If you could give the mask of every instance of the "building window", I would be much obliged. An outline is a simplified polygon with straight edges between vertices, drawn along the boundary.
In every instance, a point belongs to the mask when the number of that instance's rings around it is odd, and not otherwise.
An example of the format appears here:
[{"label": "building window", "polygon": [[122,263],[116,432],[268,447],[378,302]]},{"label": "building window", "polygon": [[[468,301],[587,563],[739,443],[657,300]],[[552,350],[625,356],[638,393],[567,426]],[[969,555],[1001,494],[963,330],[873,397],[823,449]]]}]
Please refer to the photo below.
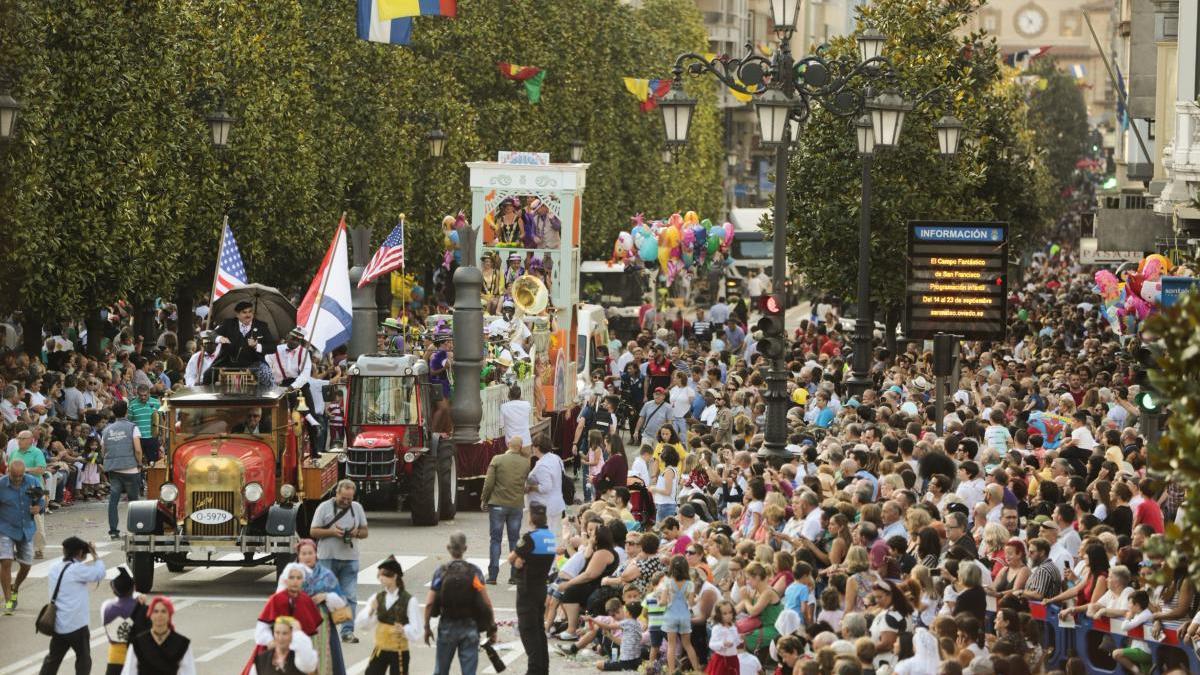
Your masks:
[{"label": "building window", "polygon": [[1080,13],[1074,10],[1067,10],[1060,13],[1059,24],[1059,34],[1063,37],[1078,37],[1082,35],[1082,19]]},{"label": "building window", "polygon": [[995,10],[985,10],[980,13],[980,28],[986,32],[995,34],[999,33],[999,28],[1001,24],[1000,17],[1000,12]]}]

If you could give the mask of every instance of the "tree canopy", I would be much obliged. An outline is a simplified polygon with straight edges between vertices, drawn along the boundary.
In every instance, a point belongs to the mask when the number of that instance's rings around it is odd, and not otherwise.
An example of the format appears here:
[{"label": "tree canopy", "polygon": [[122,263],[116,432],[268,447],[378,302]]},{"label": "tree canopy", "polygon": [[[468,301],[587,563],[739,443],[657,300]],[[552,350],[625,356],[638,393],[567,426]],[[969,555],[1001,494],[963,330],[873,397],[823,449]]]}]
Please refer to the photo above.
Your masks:
[{"label": "tree canopy", "polygon": [[[1050,189],[1045,166],[1035,140],[1021,89],[1001,72],[995,40],[980,33],[962,33],[971,14],[981,5],[980,0],[882,0],[860,8],[860,29],[874,27],[888,37],[883,54],[893,62],[898,88],[910,102],[929,91],[939,90],[907,114],[897,146],[877,149],[873,158],[870,265],[872,301],[885,310],[903,306],[904,275],[898,272],[905,255],[907,221],[938,219],[1008,221],[1011,243],[1017,250],[1049,217]],[[862,161],[857,153],[852,119],[837,116],[817,105],[793,147],[789,176],[790,219],[786,226],[790,262],[804,277],[806,285],[848,298],[855,297]],[[944,114],[957,116],[965,125],[958,154],[949,158],[940,157],[934,123]],[[826,54],[831,58],[856,54],[854,35],[833,39]]]},{"label": "tree canopy", "polygon": [[1086,104],[1078,83],[1075,78],[1059,69],[1056,61],[1052,57],[1035,60],[1027,74],[1032,79],[1029,98],[1029,119],[1039,148],[1045,152],[1045,162],[1056,189],[1060,192],[1070,185],[1078,160],[1086,154],[1089,133]]},{"label": "tree canopy", "polygon": [[[440,217],[470,207],[464,162],[493,159],[499,150],[540,150],[563,162],[571,139],[582,139],[590,167],[583,206],[583,256],[604,256],[631,214],[692,208],[713,214],[720,207],[720,124],[713,87],[689,82],[689,90],[701,99],[689,149],[674,165],[663,165],[661,115],[641,112],[621,78],[667,76],[675,53],[706,48],[701,13],[688,0],[648,0],[637,10],[615,0],[459,0],[458,19],[418,18],[409,48],[357,40],[353,4],[344,0],[185,0],[131,3],[115,0],[12,0],[0,8],[0,76],[23,105],[15,140],[0,149],[0,264],[11,292],[0,296],[0,312],[23,310],[45,320],[78,317],[115,301],[194,296],[209,289],[222,216],[229,215],[251,280],[296,289],[309,279],[343,210],[351,224],[373,228],[375,246],[405,212],[409,268],[430,269],[441,257]],[[495,69],[499,60],[538,66],[547,72],[542,101],[534,105]],[[205,116],[222,105],[238,120],[226,151],[211,148]],[[425,136],[436,124],[450,135],[443,159],[428,158]]]}]

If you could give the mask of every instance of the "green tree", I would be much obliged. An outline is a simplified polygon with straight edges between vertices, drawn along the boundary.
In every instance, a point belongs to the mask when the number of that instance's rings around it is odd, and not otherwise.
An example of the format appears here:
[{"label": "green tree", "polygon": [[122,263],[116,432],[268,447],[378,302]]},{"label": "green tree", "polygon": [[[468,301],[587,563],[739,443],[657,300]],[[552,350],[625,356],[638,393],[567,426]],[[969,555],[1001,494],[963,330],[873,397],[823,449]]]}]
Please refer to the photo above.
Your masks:
[{"label": "green tree", "polygon": [[[876,28],[889,37],[883,53],[895,65],[898,87],[910,98],[942,88],[907,115],[897,147],[876,149],[874,158],[870,272],[872,301],[893,318],[903,302],[906,223],[915,219],[998,220],[1010,222],[1010,239],[1017,249],[1047,220],[1049,193],[1045,169],[1030,129],[1021,92],[999,72],[996,43],[980,34],[959,35],[980,0],[883,0],[861,8],[860,24]],[[851,121],[816,106],[792,152],[789,179],[790,221],[787,225],[789,258],[808,286],[850,298],[856,293],[861,172]],[[955,157],[940,157],[933,123],[944,114],[953,114],[965,123],[964,141]],[[853,35],[833,40],[826,55],[858,58]]]},{"label": "green tree", "polygon": [[[1187,293],[1175,306],[1164,309],[1147,321],[1146,332],[1163,342],[1156,369],[1150,372],[1152,382],[1162,394],[1170,413],[1166,430],[1157,450],[1149,453],[1152,467],[1162,475],[1167,475],[1188,493],[1194,495],[1200,487],[1200,456],[1195,451],[1200,445],[1200,292]],[[1183,519],[1179,524],[1171,523],[1167,526],[1165,546],[1161,547],[1168,567],[1189,573],[1194,581],[1200,581],[1200,504],[1196,499],[1183,501]]]},{"label": "green tree", "polygon": [[[514,1],[461,0],[459,19],[420,18],[410,48],[368,43],[356,39],[353,6],[342,0],[155,0],[150,2],[13,0],[0,6],[0,77],[25,104],[17,142],[0,149],[0,265],[11,293],[0,294],[0,314],[24,308],[35,339],[39,322],[84,316],[98,320],[98,309],[119,299],[177,298],[182,315],[190,315],[192,300],[209,293],[222,217],[229,216],[251,279],[292,291],[304,287],[344,210],[351,224],[372,227],[374,246],[405,212],[409,268],[427,271],[441,259],[440,217],[470,207],[464,162],[491,158],[505,149],[548,151],[561,162],[572,139],[584,139],[591,168],[584,203],[584,256],[603,256],[631,214],[692,208],[712,214],[720,203],[720,138],[712,85],[692,82],[688,89],[701,99],[688,151],[671,167],[660,162],[661,117],[641,112],[620,78],[665,76],[677,51],[705,49],[705,32],[699,11],[687,0],[649,0],[637,11],[615,0]],[[494,67],[501,60],[540,66],[548,72],[544,99],[534,107]],[[205,117],[221,104],[238,120],[225,151],[211,148]],[[424,135],[437,124],[451,135],[443,160],[429,159]]]},{"label": "green tree", "polygon": [[1031,85],[1029,100],[1029,119],[1038,147],[1045,152],[1045,162],[1056,189],[1060,191],[1069,185],[1074,172],[1076,162],[1085,155],[1088,139],[1087,111],[1083,96],[1075,79],[1058,68],[1057,62],[1051,57],[1036,60],[1027,73],[1035,79]]}]

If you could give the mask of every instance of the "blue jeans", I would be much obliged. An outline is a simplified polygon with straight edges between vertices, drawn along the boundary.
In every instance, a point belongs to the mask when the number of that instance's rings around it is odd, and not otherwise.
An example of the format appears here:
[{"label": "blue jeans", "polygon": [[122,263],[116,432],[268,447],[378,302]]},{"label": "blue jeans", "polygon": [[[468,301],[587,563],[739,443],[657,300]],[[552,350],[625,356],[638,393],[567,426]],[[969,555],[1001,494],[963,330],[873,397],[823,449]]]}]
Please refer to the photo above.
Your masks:
[{"label": "blue jeans", "polygon": [[[359,560],[319,559],[319,564],[333,572],[338,579],[341,594],[345,599],[353,614],[357,614],[357,578],[359,570]],[[340,634],[344,636],[353,633],[354,623],[352,619],[340,625]]]},{"label": "blue jeans", "polygon": [[108,475],[110,484],[110,493],[108,507],[109,534],[120,534],[118,507],[122,494],[126,495],[129,501],[140,500],[141,488],[141,475],[137,473],[122,473],[109,471]]},{"label": "blue jeans", "polygon": [[452,661],[457,650],[459,663],[462,675],[476,675],[479,655],[479,632],[473,619],[448,619],[442,618],[439,622],[436,643],[436,664],[434,675],[449,675]]},{"label": "blue jeans", "polygon": [[488,580],[494,580],[498,576],[502,541],[505,528],[508,535],[509,553],[515,549],[519,536],[523,512],[522,508],[499,506],[489,506],[490,554],[488,572]]},{"label": "blue jeans", "polygon": [[668,517],[677,515],[678,509],[678,505],[675,503],[669,503],[665,504],[655,504],[655,518],[657,523],[660,523]]}]

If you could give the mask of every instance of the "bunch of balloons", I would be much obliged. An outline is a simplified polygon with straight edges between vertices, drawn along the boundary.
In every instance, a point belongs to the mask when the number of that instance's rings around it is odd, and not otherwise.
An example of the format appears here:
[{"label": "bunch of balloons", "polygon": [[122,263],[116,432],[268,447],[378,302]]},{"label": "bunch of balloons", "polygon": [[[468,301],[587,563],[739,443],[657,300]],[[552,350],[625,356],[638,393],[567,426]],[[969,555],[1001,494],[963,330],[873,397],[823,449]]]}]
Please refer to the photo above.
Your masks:
[{"label": "bunch of balloons", "polygon": [[652,221],[647,224],[643,214],[638,214],[631,218],[633,225],[630,230],[620,232],[614,244],[611,262],[650,266],[657,264],[657,268],[666,278],[669,285],[681,272],[693,270],[708,263],[717,251],[727,251],[732,244],[734,229],[729,221],[720,226],[715,225],[708,219],[700,220],[696,211],[688,211],[684,216],[674,212],[666,221]]},{"label": "bunch of balloons", "polygon": [[1106,270],[1097,271],[1094,276],[1096,283],[1095,289],[1101,297],[1101,313],[1117,333],[1123,336],[1136,335],[1142,322],[1158,308],[1162,298],[1162,277],[1172,271],[1174,264],[1162,254],[1151,254],[1140,261],[1134,270],[1131,263],[1122,266],[1116,273]]}]

